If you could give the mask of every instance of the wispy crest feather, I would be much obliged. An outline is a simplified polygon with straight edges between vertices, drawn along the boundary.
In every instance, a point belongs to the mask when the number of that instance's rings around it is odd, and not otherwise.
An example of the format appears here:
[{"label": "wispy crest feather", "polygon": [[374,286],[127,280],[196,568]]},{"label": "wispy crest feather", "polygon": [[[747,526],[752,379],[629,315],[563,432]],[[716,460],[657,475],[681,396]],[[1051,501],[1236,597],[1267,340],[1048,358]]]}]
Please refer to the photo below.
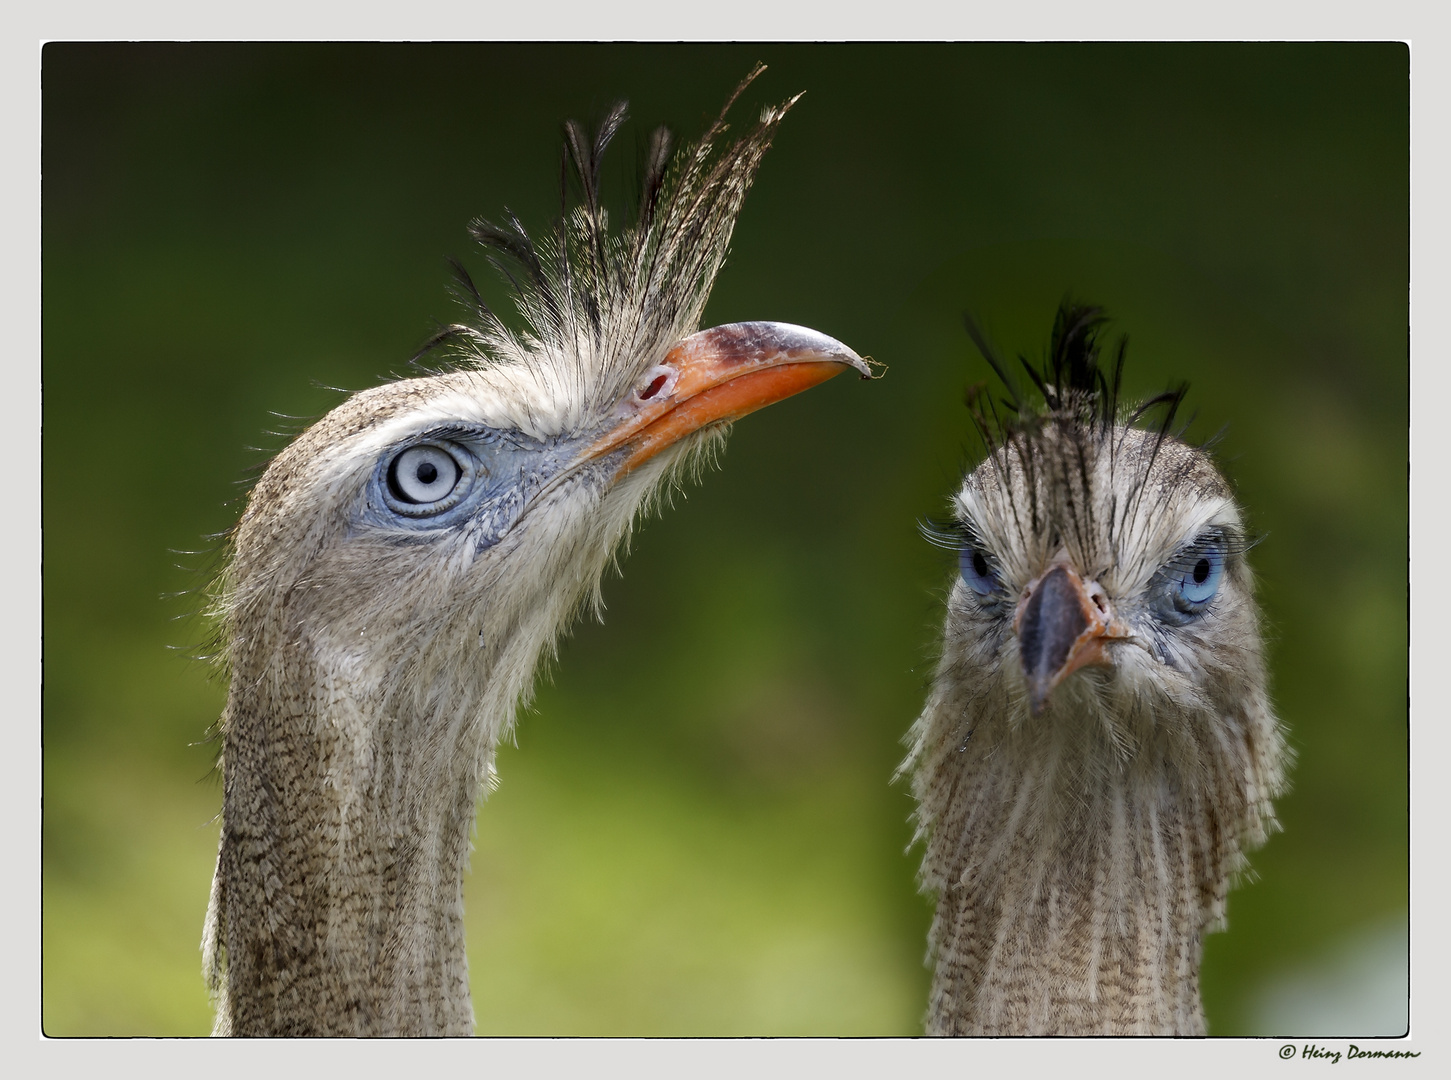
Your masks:
[{"label": "wispy crest feather", "polygon": [[601,197],[601,162],[628,113],[624,102],[611,107],[592,135],[573,120],[564,126],[560,220],[536,241],[512,213],[499,222],[475,219],[469,233],[489,251],[489,263],[511,283],[513,303],[526,326],[513,331],[483,299],[462,266],[453,264],[471,319],[445,327],[424,348],[447,344],[463,366],[508,362],[554,365],[587,385],[597,401],[615,398],[642,370],[659,362],[671,346],[697,329],[711,286],[727,255],[734,225],[749,187],[782,119],[800,95],[762,112],[756,125],[742,138],[723,147],[727,112],[745,89],[766,68],[759,64],[733,92],[721,113],[698,142],[671,155],[672,138],[666,128],[655,129],[647,143],[632,221],[615,231]]}]

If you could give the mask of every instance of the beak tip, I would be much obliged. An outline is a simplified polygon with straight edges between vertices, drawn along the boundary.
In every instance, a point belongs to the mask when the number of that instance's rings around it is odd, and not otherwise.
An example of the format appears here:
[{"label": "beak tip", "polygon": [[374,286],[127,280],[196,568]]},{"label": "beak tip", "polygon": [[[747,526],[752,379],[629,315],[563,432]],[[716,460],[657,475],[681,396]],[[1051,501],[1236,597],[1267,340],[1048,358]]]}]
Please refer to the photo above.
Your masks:
[{"label": "beak tip", "polygon": [[703,333],[737,336],[750,340],[764,340],[783,350],[816,354],[816,359],[835,362],[855,370],[864,379],[880,378],[880,374],[874,372],[873,365],[885,370],[885,366],[864,358],[841,341],[814,329],[796,324],[775,322],[753,322],[725,325]]},{"label": "beak tip", "polygon": [[863,380],[871,380],[881,377],[872,371],[869,362],[848,347],[842,345],[842,353],[836,358],[859,373]]},{"label": "beak tip", "polygon": [[861,357],[849,348],[850,357],[849,364],[860,374],[860,378],[864,381],[873,381],[883,378],[887,369],[887,365],[874,359]]},{"label": "beak tip", "polygon": [[1030,679],[1028,683],[1028,701],[1030,715],[1035,718],[1040,717],[1046,709],[1051,693],[1052,687],[1044,680]]},{"label": "beak tip", "polygon": [[824,359],[836,362],[855,371],[865,381],[880,378],[882,374],[874,369],[881,368],[885,372],[885,365],[861,356],[857,352],[838,340],[821,334],[821,343],[818,347],[818,353]]}]

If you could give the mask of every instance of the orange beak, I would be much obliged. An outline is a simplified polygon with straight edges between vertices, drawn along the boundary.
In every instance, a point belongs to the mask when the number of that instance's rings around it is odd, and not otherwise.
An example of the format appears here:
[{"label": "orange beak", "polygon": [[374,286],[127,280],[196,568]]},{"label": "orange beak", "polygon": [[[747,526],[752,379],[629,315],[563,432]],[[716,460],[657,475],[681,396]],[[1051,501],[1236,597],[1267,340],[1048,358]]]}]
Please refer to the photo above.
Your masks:
[{"label": "orange beak", "polygon": [[846,345],[813,330],[785,323],[747,322],[723,325],[691,335],[672,348],[661,364],[647,371],[629,397],[619,406],[623,419],[583,452],[582,458],[590,459],[627,448],[615,475],[621,477],[686,436],[710,424],[731,421],[818,384],[851,368],[866,378],[874,377],[866,362]]},{"label": "orange beak", "polygon": [[1068,565],[1057,564],[1031,585],[1018,607],[1014,622],[1032,716],[1041,715],[1054,688],[1072,673],[1089,664],[1113,664],[1105,649],[1106,642],[1130,637],[1129,627],[1114,615],[1111,605],[1097,584],[1087,583]]}]

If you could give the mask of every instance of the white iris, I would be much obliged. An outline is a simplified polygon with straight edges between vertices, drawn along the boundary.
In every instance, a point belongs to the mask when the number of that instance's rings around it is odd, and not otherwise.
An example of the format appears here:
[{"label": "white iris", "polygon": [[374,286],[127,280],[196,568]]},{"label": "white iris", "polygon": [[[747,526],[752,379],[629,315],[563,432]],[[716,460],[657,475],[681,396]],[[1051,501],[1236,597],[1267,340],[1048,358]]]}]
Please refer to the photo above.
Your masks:
[{"label": "white iris", "polygon": [[422,445],[409,448],[399,455],[394,465],[393,478],[398,495],[411,502],[419,504],[435,503],[447,497],[457,485],[461,472],[460,467],[453,457],[441,448],[433,445]]}]

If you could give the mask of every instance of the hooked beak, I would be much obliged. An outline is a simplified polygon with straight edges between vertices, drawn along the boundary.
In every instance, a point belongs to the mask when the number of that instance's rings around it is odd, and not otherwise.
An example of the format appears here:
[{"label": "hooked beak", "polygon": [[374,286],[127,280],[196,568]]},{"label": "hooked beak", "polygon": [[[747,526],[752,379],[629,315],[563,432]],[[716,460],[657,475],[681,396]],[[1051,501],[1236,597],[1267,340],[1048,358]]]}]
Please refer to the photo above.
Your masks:
[{"label": "hooked beak", "polygon": [[1112,607],[1097,583],[1087,583],[1071,567],[1056,564],[1035,583],[1019,606],[1013,623],[1019,639],[1019,650],[1032,716],[1041,715],[1054,688],[1077,669],[1090,664],[1111,665],[1112,661],[1105,651],[1105,642],[1129,637],[1128,626],[1114,616]]},{"label": "hooked beak", "polygon": [[615,475],[616,480],[686,436],[710,424],[734,420],[818,384],[851,368],[866,378],[874,377],[866,362],[850,348],[832,338],[805,327],[774,322],[745,322],[718,326],[687,337],[669,351],[662,363],[646,372],[628,398],[620,404],[621,420],[584,451],[581,458],[588,460],[626,449]]}]

